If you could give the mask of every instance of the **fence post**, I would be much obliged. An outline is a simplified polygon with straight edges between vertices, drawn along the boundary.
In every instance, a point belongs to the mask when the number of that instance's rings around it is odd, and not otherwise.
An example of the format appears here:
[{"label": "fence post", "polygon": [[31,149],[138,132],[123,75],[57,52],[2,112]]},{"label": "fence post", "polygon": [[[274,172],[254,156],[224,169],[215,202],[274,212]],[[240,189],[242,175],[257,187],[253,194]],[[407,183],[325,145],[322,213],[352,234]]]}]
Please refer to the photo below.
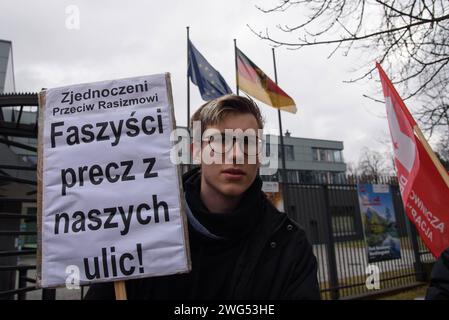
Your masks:
[{"label": "fence post", "polygon": [[421,259],[421,256],[418,241],[418,235],[415,227],[410,221],[408,217],[406,217],[406,221],[409,228],[408,228],[410,232],[409,234],[413,250],[415,260],[414,269],[415,267],[416,279],[418,281],[425,281],[425,278],[423,266]]},{"label": "fence post", "polygon": [[284,212],[288,215],[286,216],[292,217],[291,206],[289,199],[289,194],[288,176],[288,172],[284,169],[278,169],[278,171],[281,170],[282,172],[281,176],[282,182],[282,183],[277,182],[280,184],[280,190],[279,190],[282,194],[284,206]]},{"label": "fence post", "polygon": [[323,184],[323,187],[325,203],[326,221],[326,233],[325,231],[326,239],[326,250],[328,262],[328,270],[331,299],[335,300],[339,299],[338,278],[337,265],[336,261],[335,248],[335,242],[333,232],[332,217],[330,207],[329,192],[328,185]]},{"label": "fence post", "polygon": [[[19,269],[18,272],[19,273],[18,277],[18,289],[23,288],[24,288],[27,286],[27,282],[26,278],[27,274],[27,270],[25,269]],[[17,298],[19,300],[26,300],[26,292],[19,292]]]}]

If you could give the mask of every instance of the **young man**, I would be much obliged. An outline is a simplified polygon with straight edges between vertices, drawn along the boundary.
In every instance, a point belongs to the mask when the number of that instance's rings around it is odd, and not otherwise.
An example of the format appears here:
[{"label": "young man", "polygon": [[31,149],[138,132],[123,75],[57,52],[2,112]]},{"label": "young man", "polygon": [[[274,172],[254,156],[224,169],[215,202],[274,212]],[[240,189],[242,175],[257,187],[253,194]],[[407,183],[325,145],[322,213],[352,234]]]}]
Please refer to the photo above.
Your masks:
[{"label": "young man", "polygon": [[446,248],[442,253],[434,265],[432,269],[430,280],[430,284],[427,290],[426,295],[426,300],[449,300],[449,248]]},{"label": "young man", "polygon": [[[261,190],[262,182],[258,174],[260,161],[250,161],[255,153],[261,152],[258,136],[246,138],[236,133],[229,138],[229,132],[252,132],[257,135],[258,129],[263,129],[263,121],[257,105],[249,99],[234,95],[227,95],[204,104],[193,116],[191,122],[200,121],[203,135],[201,150],[194,149],[194,158],[201,161],[200,167],[192,170],[183,175],[183,183],[189,227],[189,238],[192,262],[192,269],[191,273],[126,281],[127,299],[320,299],[317,277],[317,262],[303,230],[285,214],[278,211],[267,199]],[[114,299],[114,291],[112,283],[92,285],[87,294],[86,299]],[[221,161],[205,161],[205,155]]]}]

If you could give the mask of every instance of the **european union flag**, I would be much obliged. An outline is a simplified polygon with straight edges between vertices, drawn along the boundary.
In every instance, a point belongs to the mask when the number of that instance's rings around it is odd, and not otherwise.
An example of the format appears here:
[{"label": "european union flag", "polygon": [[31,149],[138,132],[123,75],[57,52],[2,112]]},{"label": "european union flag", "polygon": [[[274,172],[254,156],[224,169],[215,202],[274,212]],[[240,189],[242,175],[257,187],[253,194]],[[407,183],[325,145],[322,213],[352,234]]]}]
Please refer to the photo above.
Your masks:
[{"label": "european union flag", "polygon": [[202,99],[208,101],[219,97],[223,95],[233,93],[219,72],[213,68],[199,51],[195,48],[189,39],[188,46],[188,75],[193,83],[198,86]]}]

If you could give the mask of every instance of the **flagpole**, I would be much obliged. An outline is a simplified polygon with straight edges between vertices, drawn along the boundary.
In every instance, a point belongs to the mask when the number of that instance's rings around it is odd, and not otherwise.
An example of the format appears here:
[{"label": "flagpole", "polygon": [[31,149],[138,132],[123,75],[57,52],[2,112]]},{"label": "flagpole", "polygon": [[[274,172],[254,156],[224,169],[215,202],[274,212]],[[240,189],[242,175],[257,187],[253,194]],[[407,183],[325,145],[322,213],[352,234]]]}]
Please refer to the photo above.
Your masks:
[{"label": "flagpole", "polygon": [[236,39],[233,39],[234,43],[235,60],[235,66],[236,82],[236,94],[239,95],[239,90],[238,73],[238,69],[237,54],[237,50]]},{"label": "flagpole", "polygon": [[[190,83],[188,71],[187,72],[187,126],[186,124],[187,130],[189,130],[190,116]],[[186,27],[187,31],[187,71],[189,67],[189,26]]]},{"label": "flagpole", "polygon": [[414,127],[414,131],[417,136],[422,143],[423,147],[424,147],[436,168],[448,188],[449,188],[449,174],[438,159],[437,157],[428,143],[422,132],[418,126],[419,125],[415,125]]},{"label": "flagpole", "polygon": [[[278,110],[278,116],[280,135],[281,154],[282,156],[282,172],[281,170],[282,183],[285,185],[287,182],[286,166],[284,142],[283,137],[283,131],[282,127],[281,112],[279,107]],[[273,47],[272,49],[273,61],[274,68],[275,82],[278,86],[277,71],[275,54],[275,50]],[[284,210],[288,215],[288,196],[287,192],[283,192],[284,206]],[[287,188],[283,188],[284,191]]]},{"label": "flagpole", "polygon": [[[285,154],[283,137],[283,133],[281,117],[281,113],[280,108],[277,108],[278,114],[278,118],[280,134],[281,156],[282,154],[282,167],[284,174],[285,172],[286,167],[285,160]],[[278,84],[277,75],[276,61],[275,54],[275,50],[276,49],[272,48],[273,61],[274,69],[275,81],[276,85]],[[282,182],[286,182],[287,181],[283,179],[284,181]],[[282,177],[285,178],[285,175]]]}]

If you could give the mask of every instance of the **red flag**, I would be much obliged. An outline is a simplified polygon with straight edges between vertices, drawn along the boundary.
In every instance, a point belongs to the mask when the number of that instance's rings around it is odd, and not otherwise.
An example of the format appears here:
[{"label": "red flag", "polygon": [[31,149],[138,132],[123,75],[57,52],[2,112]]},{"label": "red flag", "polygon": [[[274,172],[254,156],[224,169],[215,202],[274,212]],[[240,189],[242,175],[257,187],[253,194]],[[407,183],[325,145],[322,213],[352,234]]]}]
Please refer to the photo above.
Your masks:
[{"label": "red flag", "polygon": [[434,256],[438,257],[449,245],[449,176],[429,146],[418,126],[381,66],[377,62],[376,66],[379,72],[385,99],[391,137],[393,142],[394,156],[401,194],[407,216],[415,225],[421,237]]}]

